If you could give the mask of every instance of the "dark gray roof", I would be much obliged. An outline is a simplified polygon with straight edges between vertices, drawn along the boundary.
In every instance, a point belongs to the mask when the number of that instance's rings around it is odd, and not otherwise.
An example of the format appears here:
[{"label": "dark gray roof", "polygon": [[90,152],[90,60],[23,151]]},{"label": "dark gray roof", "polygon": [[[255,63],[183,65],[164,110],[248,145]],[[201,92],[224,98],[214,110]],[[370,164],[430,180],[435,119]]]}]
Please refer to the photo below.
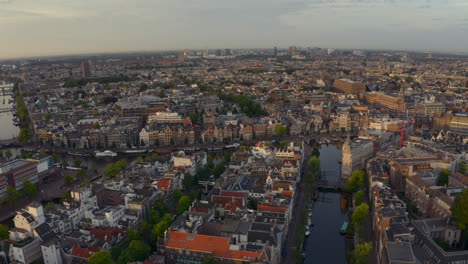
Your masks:
[{"label": "dark gray roof", "polygon": [[35,228],[35,230],[38,235],[44,244],[48,244],[50,242],[56,241],[57,239],[55,232],[53,231],[47,223],[43,223]]},{"label": "dark gray roof", "polygon": [[413,253],[411,243],[407,242],[403,242],[399,241],[401,242],[387,242],[387,253],[388,255],[389,263],[393,264],[404,263],[416,263],[416,259]]}]

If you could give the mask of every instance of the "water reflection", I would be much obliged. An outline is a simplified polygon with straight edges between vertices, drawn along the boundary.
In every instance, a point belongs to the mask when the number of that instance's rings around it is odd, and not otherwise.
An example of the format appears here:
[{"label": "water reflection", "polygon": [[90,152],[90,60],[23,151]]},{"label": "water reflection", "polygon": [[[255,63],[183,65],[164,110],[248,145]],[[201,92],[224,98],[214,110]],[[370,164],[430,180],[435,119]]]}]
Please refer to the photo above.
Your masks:
[{"label": "water reflection", "polygon": [[[11,112],[6,112],[0,113],[0,141],[5,140],[9,140],[14,138],[18,136],[19,132],[19,127],[15,126],[13,120],[14,116],[12,112],[10,111]],[[4,109],[11,108],[13,107],[12,98],[11,96],[6,96],[0,95],[0,109]]]},{"label": "water reflection", "polygon": [[[312,208],[313,214],[311,218],[313,226],[310,235],[306,240],[305,247],[305,263],[346,263],[345,248],[344,237],[340,235],[340,229],[343,223],[347,219],[346,212],[346,200],[342,197],[340,193],[328,192],[319,192],[317,200],[313,203]],[[326,180],[333,181],[339,180],[341,171],[341,167],[338,162],[341,158],[341,148],[333,145],[322,145],[320,149],[320,159],[322,172]]]}]

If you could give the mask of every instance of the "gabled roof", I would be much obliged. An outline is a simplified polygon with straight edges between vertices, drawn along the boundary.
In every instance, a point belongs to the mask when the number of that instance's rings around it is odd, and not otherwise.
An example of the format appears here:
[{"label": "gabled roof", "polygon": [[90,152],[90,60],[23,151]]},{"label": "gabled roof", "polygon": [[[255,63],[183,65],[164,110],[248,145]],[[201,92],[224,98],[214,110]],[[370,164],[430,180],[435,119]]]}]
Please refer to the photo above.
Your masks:
[{"label": "gabled roof", "polygon": [[99,251],[101,251],[97,248],[83,248],[76,246],[75,245],[72,249],[71,254],[72,256],[80,258],[87,259],[93,254]]},{"label": "gabled roof", "polygon": [[158,182],[158,189],[163,190],[168,190],[171,184],[172,180],[170,179],[159,179]]},{"label": "gabled roof", "polygon": [[96,229],[94,228],[90,230],[90,232],[93,238],[100,241],[112,241],[115,239],[117,239],[119,234],[123,234],[125,231],[122,229],[114,227],[109,227],[105,229]]}]

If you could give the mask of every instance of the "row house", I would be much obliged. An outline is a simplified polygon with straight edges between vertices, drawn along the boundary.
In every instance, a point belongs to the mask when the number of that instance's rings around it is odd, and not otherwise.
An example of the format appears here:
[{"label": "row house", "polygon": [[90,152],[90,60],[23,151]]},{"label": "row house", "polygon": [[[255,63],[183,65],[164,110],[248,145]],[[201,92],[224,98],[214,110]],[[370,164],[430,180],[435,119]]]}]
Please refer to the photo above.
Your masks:
[{"label": "row house", "polygon": [[228,125],[223,128],[219,127],[215,127],[209,126],[202,132],[202,141],[205,142],[220,142],[231,141],[235,138],[237,138],[238,132],[237,127],[233,125]]},{"label": "row house", "polygon": [[139,134],[140,139],[141,143],[147,146],[162,145],[166,146],[171,145],[191,144],[195,143],[195,133],[192,126],[182,125],[177,124],[173,125],[166,124],[162,125],[147,126],[142,129]]},{"label": "row house", "polygon": [[452,214],[450,209],[453,203],[453,201],[447,194],[443,193],[441,189],[432,188],[426,181],[419,176],[415,176],[406,178],[406,189],[405,193],[407,198],[414,204],[416,205],[418,209],[424,216],[433,217],[450,217]]}]

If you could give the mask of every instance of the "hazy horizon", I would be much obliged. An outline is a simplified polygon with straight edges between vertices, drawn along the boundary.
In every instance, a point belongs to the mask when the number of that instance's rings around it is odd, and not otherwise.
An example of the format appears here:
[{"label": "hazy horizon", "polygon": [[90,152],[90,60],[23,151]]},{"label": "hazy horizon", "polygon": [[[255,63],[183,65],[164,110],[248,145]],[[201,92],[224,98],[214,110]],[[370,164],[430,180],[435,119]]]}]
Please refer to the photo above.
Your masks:
[{"label": "hazy horizon", "polygon": [[232,48],[232,49],[285,47],[293,45],[306,47],[315,46],[326,48],[349,49],[398,50],[429,52],[457,52],[468,53],[468,2],[461,0],[443,0],[439,1],[419,0],[314,0],[297,1],[291,0],[222,1],[210,0],[153,0],[87,0],[66,2],[59,0],[0,0],[0,59],[83,54],[90,53],[145,52],[170,50]]}]

